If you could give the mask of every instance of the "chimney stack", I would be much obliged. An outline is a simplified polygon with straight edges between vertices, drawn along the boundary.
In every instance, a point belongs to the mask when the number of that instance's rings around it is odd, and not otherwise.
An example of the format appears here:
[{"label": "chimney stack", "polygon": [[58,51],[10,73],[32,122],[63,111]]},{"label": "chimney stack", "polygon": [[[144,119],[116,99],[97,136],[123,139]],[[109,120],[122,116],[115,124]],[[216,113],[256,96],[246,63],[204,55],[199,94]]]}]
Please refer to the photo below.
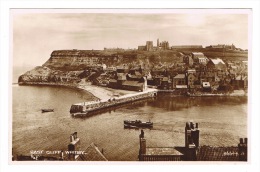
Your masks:
[{"label": "chimney stack", "polygon": [[73,161],[79,156],[77,155],[76,155],[75,151],[79,151],[80,147],[80,140],[77,136],[77,132],[74,132],[74,133],[70,135],[70,144],[68,146],[68,151],[70,152],[69,155],[69,160]]},{"label": "chimney stack", "polygon": [[146,154],[146,139],[145,138],[141,138],[140,141],[140,154]]},{"label": "chimney stack", "polygon": [[199,132],[198,123],[195,124],[195,128],[193,122],[186,122],[185,133],[185,146],[186,148],[193,147],[195,144],[195,147],[199,147]]},{"label": "chimney stack", "polygon": [[247,161],[247,147],[248,139],[246,138],[242,139],[244,138],[240,138],[240,143],[238,144],[238,148],[239,160],[242,161]]},{"label": "chimney stack", "polygon": [[186,160],[191,161],[195,161],[197,159],[196,156],[196,148],[200,147],[199,146],[199,134],[198,123],[194,124],[193,122],[186,122],[185,131],[185,140],[186,156]]},{"label": "chimney stack", "polygon": [[145,131],[141,130],[141,134],[139,136],[139,142],[140,146],[139,153],[139,160],[142,161],[143,160],[142,155],[146,154],[146,139],[144,137],[144,132]]}]

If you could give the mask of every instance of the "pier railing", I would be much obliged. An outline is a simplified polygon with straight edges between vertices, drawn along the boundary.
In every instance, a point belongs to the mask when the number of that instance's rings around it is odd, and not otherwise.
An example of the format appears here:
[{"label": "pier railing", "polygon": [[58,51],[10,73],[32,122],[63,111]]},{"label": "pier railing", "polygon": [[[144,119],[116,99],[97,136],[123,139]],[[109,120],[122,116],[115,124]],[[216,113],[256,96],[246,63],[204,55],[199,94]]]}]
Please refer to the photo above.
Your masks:
[{"label": "pier railing", "polygon": [[118,97],[113,97],[107,100],[101,100],[97,101],[85,102],[74,104],[71,106],[70,113],[74,115],[76,115],[76,113],[81,113],[81,115],[84,115],[85,112],[86,114],[90,112],[97,111],[101,109],[103,109],[119,105],[127,103],[132,102],[139,100],[149,98],[158,96],[157,95],[157,90],[153,89],[143,92],[139,92]]}]

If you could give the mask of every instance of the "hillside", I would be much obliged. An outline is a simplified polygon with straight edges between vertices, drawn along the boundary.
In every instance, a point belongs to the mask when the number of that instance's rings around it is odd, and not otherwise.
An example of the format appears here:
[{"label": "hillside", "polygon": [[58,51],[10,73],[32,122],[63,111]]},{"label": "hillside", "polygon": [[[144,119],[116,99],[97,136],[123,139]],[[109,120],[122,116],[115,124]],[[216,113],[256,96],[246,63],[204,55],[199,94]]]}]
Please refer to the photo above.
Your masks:
[{"label": "hillside", "polygon": [[146,63],[158,63],[159,61],[164,62],[173,62],[179,60],[176,55],[178,51],[167,50],[169,51],[156,51],[152,52],[144,51],[129,50],[123,51],[111,51],[89,50],[56,50],[51,53],[51,57],[43,65],[43,67],[47,67],[51,69],[66,71],[83,70],[92,64],[105,64],[108,66],[116,66],[129,63],[135,63],[139,64]]},{"label": "hillside", "polygon": [[241,61],[242,60],[248,60],[248,52],[246,51],[228,50],[212,48],[199,48],[195,49],[179,49],[176,51],[184,52],[188,54],[192,52],[200,52],[205,53],[203,54],[209,58],[217,58],[217,57],[222,59],[226,61],[227,60],[235,61],[237,60]]},{"label": "hillside", "polygon": [[52,52],[50,58],[41,66],[33,69],[20,76],[18,80],[19,84],[25,84],[31,82],[50,82],[57,83],[55,82],[70,83],[75,83],[80,82],[83,76],[87,78],[90,76],[94,76],[98,74],[98,71],[86,70],[90,67],[96,66],[96,64],[105,64],[108,66],[119,66],[125,64],[132,66],[137,65],[144,65],[147,67],[151,67],[154,65],[165,62],[170,63],[176,63],[182,61],[178,56],[179,51],[180,52],[188,53],[193,52],[203,52],[207,57],[212,58],[218,57],[224,60],[247,60],[248,56],[247,52],[237,51],[223,51],[218,49],[198,48],[196,49],[181,49],[158,51],[148,51],[126,50],[111,51],[101,50],[56,50]]},{"label": "hillside", "polygon": [[118,51],[84,50],[56,50],[51,53],[51,56],[47,62],[42,67],[47,67],[51,69],[55,69],[65,71],[83,70],[92,64],[105,64],[108,66],[116,66],[129,63],[135,63],[140,64],[144,63],[147,64],[151,63],[155,64],[161,62],[169,62],[173,63],[180,60],[177,56],[177,52],[183,52],[187,53],[196,52],[203,52],[207,57],[212,58],[218,57],[224,60],[247,60],[247,52],[237,52],[225,51],[203,48],[197,49],[178,49],[174,50],[154,51],[142,51],[132,50]]}]

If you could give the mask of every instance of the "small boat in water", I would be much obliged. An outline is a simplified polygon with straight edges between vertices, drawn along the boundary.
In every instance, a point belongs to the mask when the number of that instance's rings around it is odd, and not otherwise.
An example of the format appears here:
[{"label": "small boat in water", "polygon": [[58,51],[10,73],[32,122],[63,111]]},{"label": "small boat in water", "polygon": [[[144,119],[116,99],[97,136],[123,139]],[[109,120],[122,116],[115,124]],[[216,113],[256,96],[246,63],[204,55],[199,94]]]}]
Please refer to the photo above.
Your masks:
[{"label": "small boat in water", "polygon": [[148,127],[153,127],[153,122],[148,121],[150,122],[143,122],[140,120],[131,121],[129,120],[124,120],[124,127],[132,128],[137,127],[145,127],[150,128]]},{"label": "small boat in water", "polygon": [[49,112],[54,112],[54,109],[41,109],[42,111],[42,113]]}]

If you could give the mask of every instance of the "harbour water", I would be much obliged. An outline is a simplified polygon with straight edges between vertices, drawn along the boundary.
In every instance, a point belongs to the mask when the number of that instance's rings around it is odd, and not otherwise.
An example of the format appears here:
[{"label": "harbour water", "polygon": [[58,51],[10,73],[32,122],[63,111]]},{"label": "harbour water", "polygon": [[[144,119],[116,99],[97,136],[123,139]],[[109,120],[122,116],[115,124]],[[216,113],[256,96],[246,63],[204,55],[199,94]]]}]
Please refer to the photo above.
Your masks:
[{"label": "harbour water", "polygon": [[[236,146],[240,137],[248,137],[248,123],[249,115],[247,112],[247,97],[198,97],[194,98],[190,97],[175,97],[168,94],[158,96],[156,99],[151,99],[131,104],[86,118],[75,118],[70,115],[69,110],[72,104],[85,101],[89,101],[93,99],[92,95],[82,91],[62,87],[34,86],[19,86],[15,84],[12,87],[13,100],[12,115],[12,146],[14,154],[30,155],[30,151],[35,150],[46,150],[50,151],[59,150],[66,150],[69,142],[69,135],[76,131],[81,140],[81,149],[84,150],[93,142],[100,148],[104,150],[104,154],[109,161],[132,161],[137,160],[139,145],[138,137],[141,130],[129,129],[124,129],[123,124],[123,120],[134,120],[139,119],[143,121],[151,121],[155,123],[153,129],[144,129],[148,147],[159,147],[184,146],[184,131],[185,123],[189,121],[199,122],[200,132],[200,145],[225,146]],[[53,108],[55,112],[45,113],[41,113],[41,108]]]}]

